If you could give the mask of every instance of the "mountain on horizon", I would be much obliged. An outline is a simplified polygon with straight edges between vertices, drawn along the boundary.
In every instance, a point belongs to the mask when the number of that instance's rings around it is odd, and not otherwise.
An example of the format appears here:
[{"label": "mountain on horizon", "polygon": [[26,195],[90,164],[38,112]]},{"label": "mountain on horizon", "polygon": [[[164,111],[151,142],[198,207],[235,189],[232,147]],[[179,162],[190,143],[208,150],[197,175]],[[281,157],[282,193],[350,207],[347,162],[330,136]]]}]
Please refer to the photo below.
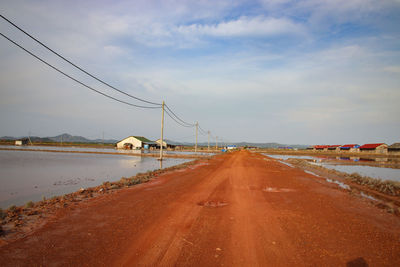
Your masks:
[{"label": "mountain on horizon", "polygon": [[[31,136],[28,138],[30,138],[32,142],[62,142],[83,143],[116,143],[117,141],[118,140],[110,139],[101,140],[103,139],[96,139],[92,140],[81,136],[74,136],[67,133],[66,133],[51,137],[45,137]],[[6,136],[2,136],[4,137],[0,137],[0,140],[16,140],[26,138],[29,136],[14,137]]]},{"label": "mountain on horizon", "polygon": [[[116,143],[120,140],[110,139],[106,139],[104,140],[100,139],[96,139],[92,140],[81,136],[74,136],[68,133],[64,133],[56,136],[50,137],[44,137],[30,136],[31,142],[47,142],[84,143],[107,143],[109,144]],[[308,145],[293,145],[274,143],[275,142],[267,143],[258,143],[246,142],[229,142],[228,143],[222,142],[218,142],[219,147],[227,145],[235,145],[238,147],[249,147],[270,148],[291,147],[295,148],[304,149],[308,147]],[[193,142],[182,142],[166,139],[164,141],[172,145],[193,146],[196,144]],[[25,138],[29,138],[27,136],[17,137],[4,136],[0,138],[0,140],[16,140]],[[197,145],[204,147],[208,146],[208,142],[201,142]],[[216,143],[214,142],[210,142],[210,147],[215,147]]]}]

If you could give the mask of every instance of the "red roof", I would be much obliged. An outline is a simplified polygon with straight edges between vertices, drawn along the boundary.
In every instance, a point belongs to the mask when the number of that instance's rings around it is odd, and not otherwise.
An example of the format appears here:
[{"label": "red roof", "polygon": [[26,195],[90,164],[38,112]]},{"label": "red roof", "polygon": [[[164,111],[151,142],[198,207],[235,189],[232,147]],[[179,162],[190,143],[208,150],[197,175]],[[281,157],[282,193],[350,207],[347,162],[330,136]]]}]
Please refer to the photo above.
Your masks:
[{"label": "red roof", "polygon": [[360,147],[360,149],[374,149],[382,145],[384,145],[384,143],[375,143],[371,144],[365,144]]},{"label": "red roof", "polygon": [[328,148],[328,146],[326,145],[315,145],[314,148],[317,149],[321,149]]},{"label": "red roof", "polygon": [[349,148],[355,148],[353,147],[358,146],[358,144],[346,144],[340,147],[344,147]]},{"label": "red roof", "polygon": [[328,148],[335,148],[340,147],[340,145],[329,145]]}]

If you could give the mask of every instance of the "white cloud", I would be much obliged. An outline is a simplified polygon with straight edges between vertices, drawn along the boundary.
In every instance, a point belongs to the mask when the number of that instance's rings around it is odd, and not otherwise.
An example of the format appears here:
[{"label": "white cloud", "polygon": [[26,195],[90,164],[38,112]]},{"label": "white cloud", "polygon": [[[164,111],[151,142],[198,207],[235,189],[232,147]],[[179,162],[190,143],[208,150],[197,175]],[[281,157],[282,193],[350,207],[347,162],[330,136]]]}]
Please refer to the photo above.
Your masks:
[{"label": "white cloud", "polygon": [[255,36],[271,36],[285,34],[304,34],[305,30],[301,25],[284,18],[273,18],[258,16],[260,17],[241,17],[237,20],[233,20],[211,25],[209,24],[204,25],[202,24],[193,24],[186,26],[178,26],[177,31],[182,34],[193,34],[208,35],[220,37],[232,37]]}]

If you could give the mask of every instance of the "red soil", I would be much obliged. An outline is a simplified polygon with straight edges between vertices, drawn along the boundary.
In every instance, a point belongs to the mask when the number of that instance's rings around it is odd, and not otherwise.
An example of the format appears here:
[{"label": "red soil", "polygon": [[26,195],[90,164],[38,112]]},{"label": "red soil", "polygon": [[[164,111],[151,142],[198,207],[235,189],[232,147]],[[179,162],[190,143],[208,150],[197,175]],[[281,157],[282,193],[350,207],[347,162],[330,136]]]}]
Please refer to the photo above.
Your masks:
[{"label": "red soil", "polygon": [[184,171],[168,173],[148,183],[121,190],[78,204],[72,209],[65,209],[43,227],[28,236],[0,247],[0,266],[56,266],[60,265],[109,266],[157,265],[164,266],[178,265],[197,266],[322,266],[331,266],[366,263],[371,266],[400,266],[400,218],[377,208],[366,200],[353,196],[298,169],[292,168],[258,154],[239,152],[217,156],[206,165],[191,167]]}]

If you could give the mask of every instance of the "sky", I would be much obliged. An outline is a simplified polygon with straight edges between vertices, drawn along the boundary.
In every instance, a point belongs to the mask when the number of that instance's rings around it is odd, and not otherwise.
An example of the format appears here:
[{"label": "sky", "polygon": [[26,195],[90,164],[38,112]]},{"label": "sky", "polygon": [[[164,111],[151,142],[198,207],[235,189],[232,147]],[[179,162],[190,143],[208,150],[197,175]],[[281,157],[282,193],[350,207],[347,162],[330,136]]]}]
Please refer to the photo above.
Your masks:
[{"label": "sky", "polygon": [[[164,101],[183,121],[193,124],[197,121],[202,129],[227,142],[277,142],[287,144],[332,144],[385,142],[391,144],[400,140],[400,0],[267,0],[253,1],[163,0],[113,1],[1,0],[0,13],[48,46],[84,69],[115,87],[139,98],[158,103]],[[0,136],[52,136],[65,133],[93,138],[120,139],[132,135],[146,136],[150,139],[159,139],[161,132],[161,109],[140,109],[117,102],[96,93],[69,79],[45,65],[0,36]],[[55,56],[0,18],[0,32],[61,70],[97,90],[129,103],[152,106],[135,100],[117,92],[89,77]],[[195,128],[181,126],[165,115],[164,138],[188,142],[195,141]],[[199,141],[207,141],[207,135],[199,134]]]}]

